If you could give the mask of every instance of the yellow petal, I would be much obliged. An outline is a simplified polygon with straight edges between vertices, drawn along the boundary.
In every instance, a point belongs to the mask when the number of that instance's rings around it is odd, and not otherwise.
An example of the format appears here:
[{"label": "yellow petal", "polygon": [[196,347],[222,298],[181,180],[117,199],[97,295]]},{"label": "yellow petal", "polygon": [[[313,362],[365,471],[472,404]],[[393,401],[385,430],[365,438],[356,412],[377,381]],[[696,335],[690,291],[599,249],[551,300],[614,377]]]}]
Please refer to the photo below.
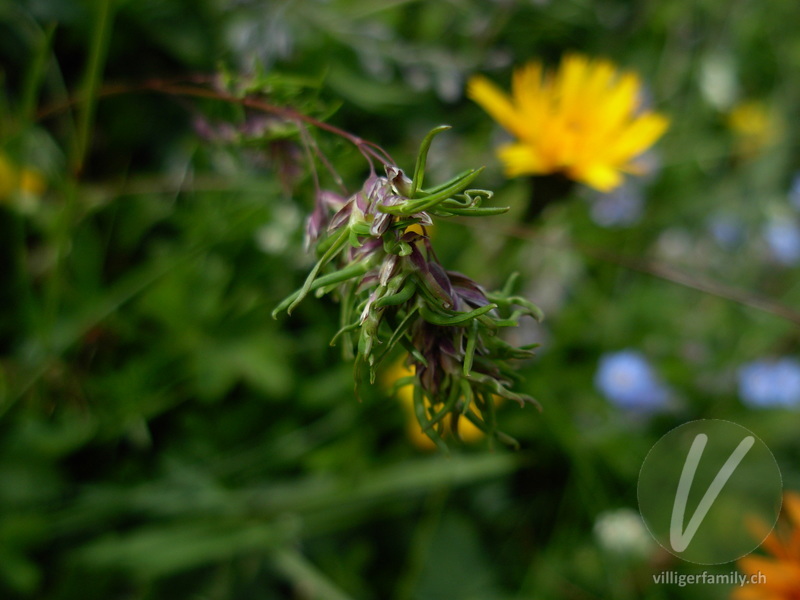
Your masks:
[{"label": "yellow petal", "polygon": [[[617,75],[615,68],[609,61],[603,60],[595,62],[587,76],[583,89],[584,98],[592,98],[598,101],[602,101],[605,97],[614,92],[619,85],[618,81],[615,86],[614,81]],[[629,76],[625,75],[623,79]]]},{"label": "yellow petal", "polygon": [[668,119],[656,113],[646,113],[631,123],[620,132],[618,141],[609,153],[609,159],[621,162],[627,161],[641,153],[655,143],[665,132],[669,124]]},{"label": "yellow petal", "polygon": [[603,192],[608,192],[619,186],[624,179],[618,170],[606,164],[594,164],[584,168],[574,169],[571,174],[575,179],[583,182],[597,190]]},{"label": "yellow petal", "polygon": [[479,104],[503,127],[511,133],[519,135],[521,131],[517,113],[508,96],[486,78],[481,76],[474,76],[468,81],[467,92],[468,97]]},{"label": "yellow petal", "polygon": [[765,589],[764,586],[757,584],[753,584],[735,588],[732,592],[730,598],[732,600],[787,600],[785,596],[782,593]]},{"label": "yellow petal", "polygon": [[783,507],[783,512],[787,515],[789,519],[796,527],[800,527],[800,493],[794,492],[786,492],[784,495]]},{"label": "yellow petal", "polygon": [[[788,554],[781,541],[774,531],[765,534],[764,531],[769,531],[768,527],[764,526],[765,527],[754,536],[757,539],[763,539],[760,548],[764,551],[780,559],[788,558]],[[751,529],[752,533],[756,533],[755,531]]]},{"label": "yellow petal", "polygon": [[512,86],[512,95],[515,107],[518,112],[517,118],[520,137],[530,141],[535,139],[539,136],[542,122],[546,120],[550,114],[548,105],[550,95],[542,80],[543,71],[541,63],[531,62],[516,70],[513,75]]},{"label": "yellow petal", "polygon": [[436,444],[423,431],[416,419],[408,420],[407,429],[407,435],[414,446],[421,450],[428,451],[436,450]]},{"label": "yellow petal", "polygon": [[476,426],[468,418],[460,417],[457,423],[458,435],[463,442],[470,442],[478,440],[484,437],[483,431]]},{"label": "yellow petal", "polygon": [[[602,119],[598,119],[597,128],[604,133],[615,132],[633,115],[639,101],[639,94],[641,87],[638,77],[632,74],[627,74],[622,76],[612,90],[607,91],[602,101]],[[588,98],[596,96],[587,93]]]},{"label": "yellow petal", "polygon": [[586,80],[589,68],[589,62],[585,57],[578,55],[568,55],[562,61],[555,83],[556,96],[563,112],[568,113],[572,111],[578,103],[585,99],[581,98],[584,84]]},{"label": "yellow petal", "polygon": [[761,573],[766,580],[766,584],[759,584],[765,588],[769,588],[775,590],[795,590],[800,591],[800,564],[792,561],[781,561],[769,559],[757,556],[747,556],[738,561],[738,566],[745,574],[752,575]]},{"label": "yellow petal", "polygon": [[519,143],[515,144],[510,144],[500,147],[497,153],[504,164],[507,176],[512,177],[529,174],[535,174],[544,173],[548,171],[540,156],[531,145]]}]

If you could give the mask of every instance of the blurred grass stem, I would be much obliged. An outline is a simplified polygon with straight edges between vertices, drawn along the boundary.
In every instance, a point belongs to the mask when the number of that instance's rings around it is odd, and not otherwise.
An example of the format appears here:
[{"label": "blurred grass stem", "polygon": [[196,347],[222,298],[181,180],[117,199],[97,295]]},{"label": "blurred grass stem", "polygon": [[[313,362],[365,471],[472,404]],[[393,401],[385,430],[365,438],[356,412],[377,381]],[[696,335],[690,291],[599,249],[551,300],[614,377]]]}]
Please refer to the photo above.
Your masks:
[{"label": "blurred grass stem", "polygon": [[75,175],[79,175],[82,171],[91,140],[91,135],[100,85],[106,59],[113,21],[113,8],[114,0],[95,0],[95,24],[82,87],[83,100],[78,118],[78,129],[73,158],[73,167]]},{"label": "blurred grass stem", "polygon": [[281,549],[273,554],[273,562],[276,568],[299,588],[303,597],[307,594],[309,598],[324,600],[352,600],[352,597],[343,592],[299,552],[293,550]]}]

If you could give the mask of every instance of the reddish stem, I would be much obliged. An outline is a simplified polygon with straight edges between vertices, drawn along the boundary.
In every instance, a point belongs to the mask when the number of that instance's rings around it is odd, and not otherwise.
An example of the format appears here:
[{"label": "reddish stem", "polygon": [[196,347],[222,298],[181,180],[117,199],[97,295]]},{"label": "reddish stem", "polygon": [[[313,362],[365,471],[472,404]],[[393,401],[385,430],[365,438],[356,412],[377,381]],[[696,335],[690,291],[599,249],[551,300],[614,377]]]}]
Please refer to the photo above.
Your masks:
[{"label": "reddish stem", "polygon": [[[229,93],[200,86],[212,84],[214,80],[212,76],[198,76],[190,79],[188,83],[155,79],[136,84],[114,84],[102,86],[98,94],[98,99],[118,95],[142,92],[152,92],[176,96],[206,98],[235,104],[274,115],[290,121],[299,121],[341,137],[355,146],[372,166],[372,158],[385,165],[395,165],[394,161],[388,153],[378,145],[330,124],[300,112],[290,107],[278,106],[259,98],[235,96]],[[81,101],[74,97],[64,103],[47,107],[38,112],[37,119],[43,120],[66,110]]]}]

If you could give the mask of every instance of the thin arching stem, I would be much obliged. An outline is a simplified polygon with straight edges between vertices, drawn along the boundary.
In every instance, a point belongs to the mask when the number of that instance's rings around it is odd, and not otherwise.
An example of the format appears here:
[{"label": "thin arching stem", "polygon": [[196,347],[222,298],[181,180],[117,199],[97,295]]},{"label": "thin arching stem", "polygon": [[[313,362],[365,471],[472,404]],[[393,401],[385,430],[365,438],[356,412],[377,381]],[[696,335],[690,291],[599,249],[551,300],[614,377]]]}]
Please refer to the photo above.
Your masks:
[{"label": "thin arching stem", "polygon": [[[280,117],[291,122],[301,122],[345,139],[359,150],[373,169],[373,159],[384,165],[395,165],[394,161],[389,153],[378,145],[340,128],[305,114],[290,107],[274,105],[263,99],[251,96],[239,97],[224,91],[209,88],[213,81],[213,76],[198,76],[186,81],[172,81],[160,79],[152,79],[138,84],[113,84],[102,86],[97,93],[98,99],[121,95],[146,92],[163,94],[172,96],[206,98],[234,104]],[[80,102],[81,98],[73,97],[63,103],[46,107],[37,113],[38,120],[46,119],[69,109]]]}]

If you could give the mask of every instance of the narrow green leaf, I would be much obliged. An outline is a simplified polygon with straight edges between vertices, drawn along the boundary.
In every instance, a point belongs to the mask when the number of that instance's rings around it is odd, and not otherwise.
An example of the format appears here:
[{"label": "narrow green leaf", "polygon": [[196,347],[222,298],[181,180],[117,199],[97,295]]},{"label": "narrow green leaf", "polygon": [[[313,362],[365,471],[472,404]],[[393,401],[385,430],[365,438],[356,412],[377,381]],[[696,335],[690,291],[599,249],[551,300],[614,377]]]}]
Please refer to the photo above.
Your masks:
[{"label": "narrow green leaf", "polygon": [[443,201],[462,191],[473,181],[479,176],[485,167],[470,171],[460,180],[434,194],[428,195],[415,200],[411,200],[396,207],[378,207],[383,212],[389,212],[395,214],[391,209],[398,208],[400,216],[406,216],[427,210],[437,205]]},{"label": "narrow green leaf", "polygon": [[393,306],[400,305],[406,302],[413,296],[416,291],[417,287],[412,277],[407,277],[403,286],[397,293],[385,296],[375,302],[375,306],[378,308],[388,306]]},{"label": "narrow green leaf", "polygon": [[415,166],[409,197],[414,199],[418,190],[422,187],[428,152],[434,137],[439,134],[452,128],[448,125],[442,125],[431,130],[422,141]]},{"label": "narrow green leaf", "polygon": [[[313,281],[307,292],[309,292],[328,285],[343,282],[363,274],[373,267],[370,261],[362,261],[350,265],[337,271],[321,276]],[[279,313],[284,310],[297,300],[302,290],[297,290],[281,302],[272,312],[272,317],[276,318]]]},{"label": "narrow green leaf", "polygon": [[494,216],[506,213],[510,210],[510,207],[482,207],[464,208],[460,209],[456,208],[449,208],[439,207],[434,214],[438,216],[451,216],[474,217],[479,217]]},{"label": "narrow green leaf", "polygon": [[348,240],[349,228],[343,228],[332,245],[319,260],[309,274],[299,292],[297,298],[287,306],[287,313],[290,314],[293,310],[305,297],[311,289],[313,283],[320,269],[332,259],[344,246]]},{"label": "narrow green leaf", "polygon": [[82,87],[83,103],[78,122],[78,129],[73,166],[77,174],[81,171],[90,142],[92,128],[97,100],[97,93],[100,85],[110,39],[114,13],[114,0],[96,0],[96,10],[95,25],[91,28],[92,34],[91,45]]},{"label": "narrow green leaf", "polygon": [[467,333],[467,341],[465,349],[465,353],[462,371],[464,375],[468,375],[471,371],[477,342],[479,323],[477,319],[471,323]]},{"label": "narrow green leaf", "polygon": [[451,315],[443,315],[430,310],[424,303],[420,308],[420,312],[424,319],[432,324],[445,326],[454,325],[458,325],[475,318],[497,308],[497,304],[490,304],[473,310],[468,312],[454,313]]},{"label": "narrow green leaf", "polygon": [[430,419],[423,429],[426,434],[430,430],[446,416],[452,412],[460,396],[460,386],[454,384],[450,386],[450,392],[447,401],[439,412]]},{"label": "narrow green leaf", "polygon": [[444,441],[436,430],[430,427],[430,422],[428,419],[424,393],[420,387],[415,385],[413,398],[415,414],[422,430],[443,453],[449,454],[449,450]]}]

